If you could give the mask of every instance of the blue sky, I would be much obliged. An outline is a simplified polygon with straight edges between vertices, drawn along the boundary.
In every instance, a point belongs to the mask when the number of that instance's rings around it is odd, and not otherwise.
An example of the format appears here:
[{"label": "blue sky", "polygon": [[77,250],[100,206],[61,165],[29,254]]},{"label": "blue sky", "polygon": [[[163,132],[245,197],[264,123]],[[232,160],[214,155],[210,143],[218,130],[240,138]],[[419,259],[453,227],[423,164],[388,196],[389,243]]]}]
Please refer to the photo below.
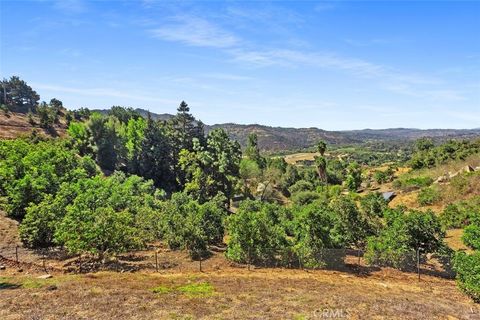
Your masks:
[{"label": "blue sky", "polygon": [[74,0],[52,1],[0,1],[1,19],[0,44],[0,77],[18,75],[35,88],[44,101],[56,96],[68,107],[108,108],[113,105],[140,107],[159,113],[174,113],[181,99],[188,102],[194,115],[208,124],[227,122],[265,124],[275,126],[302,127],[317,127],[331,130],[400,127],[435,128],[480,128],[480,1],[291,1],[247,1],[86,1]]}]

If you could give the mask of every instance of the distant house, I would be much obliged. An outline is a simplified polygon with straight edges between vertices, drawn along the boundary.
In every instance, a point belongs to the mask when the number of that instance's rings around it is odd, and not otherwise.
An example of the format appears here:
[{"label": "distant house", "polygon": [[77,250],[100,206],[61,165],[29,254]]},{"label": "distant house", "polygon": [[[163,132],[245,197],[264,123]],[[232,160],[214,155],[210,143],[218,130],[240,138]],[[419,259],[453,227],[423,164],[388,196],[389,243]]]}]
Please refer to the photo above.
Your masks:
[{"label": "distant house", "polygon": [[389,202],[396,196],[395,192],[386,192],[382,193],[382,195],[385,200],[385,201]]}]

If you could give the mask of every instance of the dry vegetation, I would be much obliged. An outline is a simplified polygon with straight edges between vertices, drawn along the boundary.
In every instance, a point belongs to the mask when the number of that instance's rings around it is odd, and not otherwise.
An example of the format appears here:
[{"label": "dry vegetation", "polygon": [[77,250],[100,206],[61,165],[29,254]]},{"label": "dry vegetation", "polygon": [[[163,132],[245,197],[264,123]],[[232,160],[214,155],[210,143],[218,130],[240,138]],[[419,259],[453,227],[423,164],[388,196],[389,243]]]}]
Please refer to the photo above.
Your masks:
[{"label": "dry vegetation", "polygon": [[318,156],[319,154],[320,153],[305,152],[303,153],[298,153],[287,155],[284,157],[285,161],[289,164],[293,164],[293,165],[300,161],[314,161],[315,156]]},{"label": "dry vegetation", "polygon": [[94,274],[72,275],[55,274],[52,279],[40,280],[34,275],[3,274],[1,280],[0,318],[5,319],[58,319],[62,318],[83,319],[245,319],[314,319],[325,310],[342,310],[349,319],[474,319],[479,316],[480,308],[472,303],[457,290],[453,281],[424,276],[419,283],[414,275],[391,270],[383,270],[366,277],[360,277],[353,274],[328,271],[310,271],[259,269],[251,271],[237,268],[227,268],[221,270],[202,273],[195,272],[167,273],[160,274],[139,272],[132,273],[99,272]]},{"label": "dry vegetation", "polygon": [[16,138],[20,136],[30,135],[33,129],[37,130],[38,133],[45,136],[49,136],[52,135],[52,132],[59,136],[65,136],[66,126],[62,118],[62,123],[54,126],[54,131],[48,132],[47,130],[40,128],[38,124],[39,120],[37,116],[33,116],[33,118],[37,124],[35,125],[30,124],[26,115],[25,114],[9,112],[7,116],[2,112],[0,112],[0,139],[11,139]]}]

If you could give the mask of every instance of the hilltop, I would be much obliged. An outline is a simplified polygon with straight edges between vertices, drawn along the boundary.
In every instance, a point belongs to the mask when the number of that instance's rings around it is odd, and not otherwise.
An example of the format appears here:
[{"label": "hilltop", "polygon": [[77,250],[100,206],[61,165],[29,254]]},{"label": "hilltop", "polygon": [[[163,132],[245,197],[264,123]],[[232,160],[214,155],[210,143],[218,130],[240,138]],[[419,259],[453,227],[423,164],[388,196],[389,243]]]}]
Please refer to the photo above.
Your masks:
[{"label": "hilltop", "polygon": [[[395,141],[406,142],[415,140],[424,137],[429,137],[438,141],[442,141],[453,138],[464,138],[468,139],[480,136],[480,129],[426,129],[426,130],[411,128],[367,129],[359,130],[337,131],[328,131],[313,127],[309,128],[274,127],[260,124],[246,124],[225,123],[221,124],[205,125],[205,129],[207,133],[212,130],[218,128],[224,128],[231,138],[238,141],[243,148],[246,144],[247,138],[250,133],[257,133],[259,146],[261,150],[271,152],[304,150],[311,147],[319,140],[323,140],[332,145],[338,145],[359,144],[369,142]],[[149,112],[151,117],[156,120],[168,120],[174,116],[167,113],[159,114],[143,109],[138,108],[134,110],[146,118]],[[108,109],[91,110],[104,114],[108,113]]]}]

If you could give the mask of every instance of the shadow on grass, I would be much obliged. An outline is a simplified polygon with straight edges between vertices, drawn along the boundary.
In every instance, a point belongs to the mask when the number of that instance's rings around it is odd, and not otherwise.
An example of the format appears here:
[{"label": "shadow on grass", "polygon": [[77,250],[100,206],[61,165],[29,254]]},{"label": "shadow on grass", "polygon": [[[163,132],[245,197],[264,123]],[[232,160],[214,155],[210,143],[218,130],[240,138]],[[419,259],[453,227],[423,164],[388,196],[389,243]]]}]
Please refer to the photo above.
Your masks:
[{"label": "shadow on grass", "polygon": [[21,287],[21,285],[11,283],[0,281],[0,290],[17,289]]}]

